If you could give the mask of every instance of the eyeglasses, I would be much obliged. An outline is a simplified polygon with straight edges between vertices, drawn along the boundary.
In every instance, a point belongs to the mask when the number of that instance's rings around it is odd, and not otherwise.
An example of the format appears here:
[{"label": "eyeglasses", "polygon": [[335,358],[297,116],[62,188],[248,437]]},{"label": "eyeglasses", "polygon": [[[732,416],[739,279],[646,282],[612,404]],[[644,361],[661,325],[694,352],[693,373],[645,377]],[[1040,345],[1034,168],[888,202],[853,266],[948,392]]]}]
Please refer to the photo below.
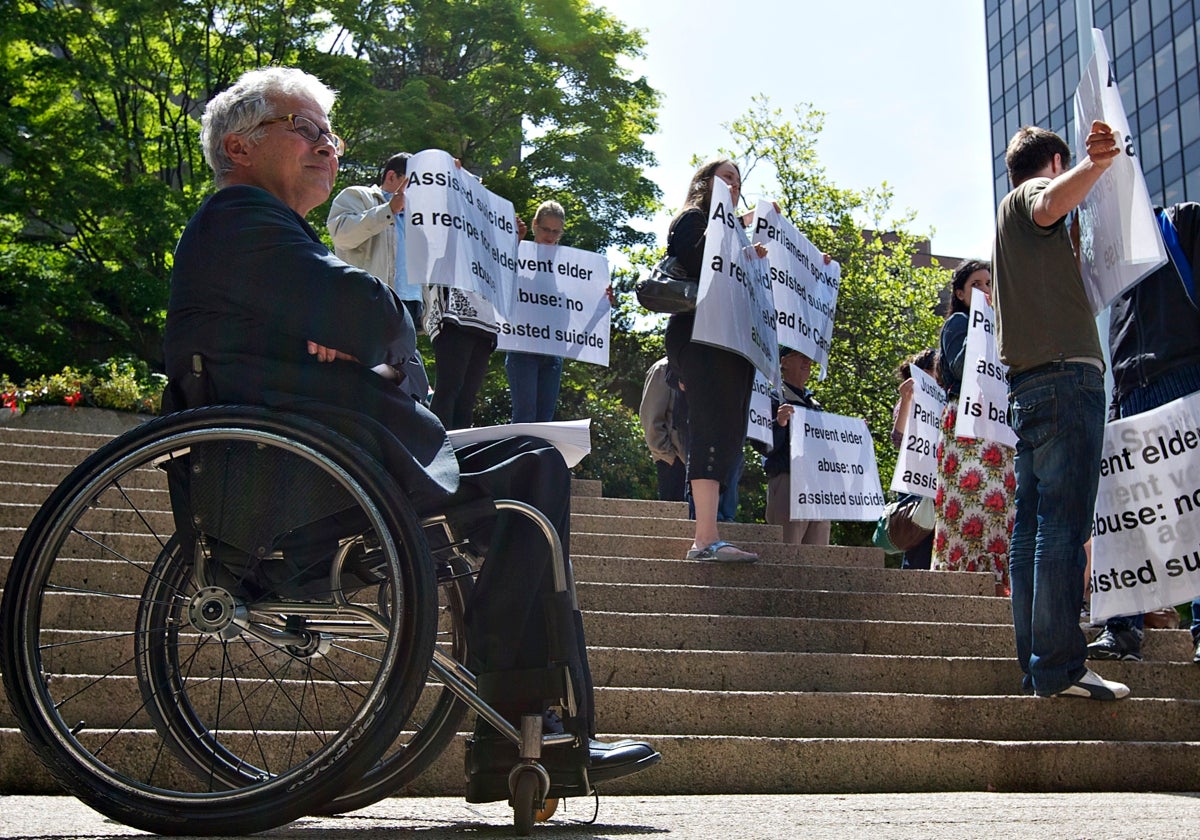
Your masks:
[{"label": "eyeglasses", "polygon": [[549,236],[556,238],[561,237],[564,231],[563,228],[552,228],[539,224],[535,224],[535,229]]},{"label": "eyeglasses", "polygon": [[301,115],[289,114],[268,119],[258,123],[259,127],[277,123],[285,122],[289,123],[289,129],[314,145],[320,143],[322,138],[326,138],[333,147],[336,155],[340,157],[344,155],[346,147],[344,140],[336,134],[323,129],[311,120]]}]

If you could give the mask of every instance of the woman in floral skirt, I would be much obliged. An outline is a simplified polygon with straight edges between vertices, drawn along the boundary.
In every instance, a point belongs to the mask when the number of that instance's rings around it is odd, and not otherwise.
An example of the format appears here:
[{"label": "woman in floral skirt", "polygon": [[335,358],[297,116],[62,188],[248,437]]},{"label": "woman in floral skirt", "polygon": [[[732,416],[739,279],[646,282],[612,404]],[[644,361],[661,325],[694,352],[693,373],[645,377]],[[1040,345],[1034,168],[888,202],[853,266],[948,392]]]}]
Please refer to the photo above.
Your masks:
[{"label": "woman in floral skirt", "polygon": [[1012,451],[996,442],[955,436],[959,393],[962,380],[971,292],[976,288],[990,295],[990,262],[966,259],[954,272],[947,315],[940,339],[939,373],[947,394],[947,402],[942,418],[938,457],[938,483],[935,501],[936,516],[932,569],[946,571],[989,571],[994,577],[996,595],[1009,596],[1008,550],[1013,521],[1015,482]]}]

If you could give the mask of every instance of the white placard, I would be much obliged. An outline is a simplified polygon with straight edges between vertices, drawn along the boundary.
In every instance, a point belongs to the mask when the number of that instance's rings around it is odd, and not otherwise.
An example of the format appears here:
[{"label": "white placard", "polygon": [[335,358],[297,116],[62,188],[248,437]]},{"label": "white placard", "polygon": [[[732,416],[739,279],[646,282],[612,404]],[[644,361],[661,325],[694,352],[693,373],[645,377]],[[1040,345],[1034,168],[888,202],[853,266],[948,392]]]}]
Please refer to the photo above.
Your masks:
[{"label": "white placard", "polygon": [[1106,427],[1100,479],[1093,526],[1091,615],[1094,621],[1172,606],[1200,597],[1200,392],[1171,402],[1153,410],[1109,423]]},{"label": "white placard", "polygon": [[756,371],[751,397],[746,437],[751,440],[756,440],[764,444],[770,449],[773,445],[774,438],[773,427],[774,418],[771,407],[772,385],[760,372]]},{"label": "white placard", "polygon": [[882,513],[885,502],[878,474],[872,438],[863,419],[810,410],[797,406],[789,424],[791,436],[790,520],[877,520]]},{"label": "white placard", "polygon": [[490,192],[469,173],[458,167],[448,153],[438,150],[425,150],[414,155],[408,162],[408,184],[405,192],[406,222],[405,239],[408,283],[454,287],[475,293],[492,304],[500,314],[508,315],[515,288],[517,236],[513,203]]},{"label": "white placard", "polygon": [[1098,314],[1124,291],[1167,261],[1167,255],[1154,215],[1143,172],[1136,156],[1135,143],[1112,71],[1102,31],[1093,28],[1094,54],[1075,92],[1075,156],[1078,161],[1087,157],[1085,141],[1093,120],[1103,121],[1119,133],[1118,142],[1123,150],[1079,206],[1081,267],[1088,297],[1094,313]]},{"label": "white placard", "polygon": [[1007,367],[1001,363],[995,337],[995,314],[984,293],[978,289],[973,289],[971,303],[958,411],[955,429],[955,436],[996,442],[1015,450],[1017,437],[1008,422],[1008,396]]},{"label": "white placard", "polygon": [[827,367],[840,281],[840,265],[835,261],[825,264],[823,254],[770,202],[760,200],[757,205],[750,239],[763,243],[767,249],[766,259],[777,312],[778,343],[797,350],[821,365],[822,377]]},{"label": "white placard", "polygon": [[930,497],[935,497],[937,484],[937,447],[940,435],[940,420],[946,401],[945,392],[934,379],[913,364],[910,373],[914,381],[913,393],[909,409],[903,420],[903,438],[890,489],[898,492]]},{"label": "white placard", "polygon": [[540,244],[525,239],[518,246],[517,289],[509,317],[497,316],[500,329],[497,344],[499,350],[557,356],[603,366],[609,364],[610,315],[611,309],[606,292],[610,281],[607,261],[604,255],[564,246]]},{"label": "white placard", "polygon": [[743,356],[774,383],[778,383],[778,346],[776,334],[776,311],[765,259],[758,257],[741,226],[727,184],[714,176],[692,337],[697,342],[724,348]]}]

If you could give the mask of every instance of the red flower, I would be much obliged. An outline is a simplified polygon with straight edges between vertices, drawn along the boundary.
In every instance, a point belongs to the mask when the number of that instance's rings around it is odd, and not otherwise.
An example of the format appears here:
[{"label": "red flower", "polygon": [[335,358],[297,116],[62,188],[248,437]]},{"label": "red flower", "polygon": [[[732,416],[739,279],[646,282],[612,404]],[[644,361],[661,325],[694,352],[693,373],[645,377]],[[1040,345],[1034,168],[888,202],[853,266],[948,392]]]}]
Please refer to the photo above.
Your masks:
[{"label": "red flower", "polygon": [[972,468],[962,475],[958,482],[959,489],[969,493],[979,490],[983,483],[984,479],[982,471],[976,468]]},{"label": "red flower", "polygon": [[945,505],[945,519],[950,522],[955,522],[961,517],[963,510],[961,502],[956,498],[950,498]]},{"label": "red flower", "polygon": [[20,412],[19,404],[16,393],[5,393],[2,395],[3,401],[3,406],[10,409],[14,413]]},{"label": "red flower", "polygon": [[989,467],[999,467],[1003,462],[1003,454],[999,445],[993,443],[986,446],[981,453],[981,459],[984,464]]},{"label": "red flower", "polygon": [[969,540],[977,540],[982,538],[984,527],[984,521],[982,517],[978,515],[973,515],[965,520],[962,525],[960,531],[963,537]]},{"label": "red flower", "polygon": [[935,504],[935,508],[940,510],[944,506],[945,492],[945,487],[939,482],[937,486],[934,503]]},{"label": "red flower", "polygon": [[1003,482],[1005,488],[1008,493],[1011,494],[1015,492],[1016,485],[1015,474],[1011,469],[1005,474]]},{"label": "red flower", "polygon": [[1005,511],[1007,507],[1007,498],[1001,490],[994,488],[985,494],[983,501],[983,505],[985,509],[994,513],[999,513]]},{"label": "red flower", "polygon": [[74,408],[82,400],[82,393],[78,390],[70,395],[65,396],[64,400],[69,407]]},{"label": "red flower", "polygon": [[1006,526],[1006,530],[1010,537],[1013,531],[1014,526],[1015,522],[1015,514],[1009,516]]},{"label": "red flower", "polygon": [[965,548],[960,544],[956,543],[951,550],[947,561],[947,565],[952,568],[959,568],[961,562],[966,553]]},{"label": "red flower", "polygon": [[942,431],[948,434],[952,434],[956,425],[957,419],[957,408],[953,405],[949,405],[945,411],[942,418]]},{"label": "red flower", "polygon": [[943,470],[948,476],[952,476],[956,474],[959,466],[959,460],[956,453],[951,452],[951,453],[946,454],[943,464]]},{"label": "red flower", "polygon": [[994,536],[987,544],[986,549],[988,553],[996,556],[1001,557],[1007,554],[1009,546],[1008,540],[1000,536]]},{"label": "red flower", "polygon": [[935,549],[938,554],[944,553],[948,542],[948,536],[945,530],[940,529],[936,531],[935,540]]}]

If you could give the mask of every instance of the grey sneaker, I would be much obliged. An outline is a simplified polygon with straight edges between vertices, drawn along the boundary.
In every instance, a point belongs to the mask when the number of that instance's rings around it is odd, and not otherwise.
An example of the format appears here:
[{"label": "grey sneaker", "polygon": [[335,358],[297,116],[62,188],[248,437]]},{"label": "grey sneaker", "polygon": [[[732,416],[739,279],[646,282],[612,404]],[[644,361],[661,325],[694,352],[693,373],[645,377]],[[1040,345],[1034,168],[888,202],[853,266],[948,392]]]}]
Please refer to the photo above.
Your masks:
[{"label": "grey sneaker", "polygon": [[1098,700],[1117,700],[1128,696],[1129,690],[1127,686],[1119,682],[1105,680],[1089,668],[1077,681],[1066,688],[1050,696],[1055,697],[1079,697]]},{"label": "grey sneaker", "polygon": [[1143,632],[1133,627],[1113,629],[1106,627],[1087,648],[1087,658],[1093,660],[1109,660],[1142,661],[1141,647]]}]

